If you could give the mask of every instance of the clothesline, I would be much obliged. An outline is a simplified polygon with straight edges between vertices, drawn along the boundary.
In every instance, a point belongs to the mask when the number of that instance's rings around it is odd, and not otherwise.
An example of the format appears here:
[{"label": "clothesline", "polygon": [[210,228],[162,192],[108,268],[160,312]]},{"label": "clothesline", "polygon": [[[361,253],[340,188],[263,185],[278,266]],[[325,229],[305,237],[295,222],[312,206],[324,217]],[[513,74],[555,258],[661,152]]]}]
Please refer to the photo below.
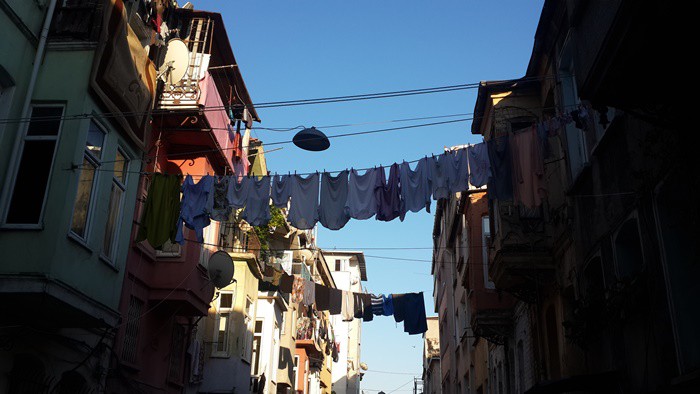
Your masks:
[{"label": "clothesline", "polygon": [[[277,288],[281,292],[290,294],[290,302],[300,304],[310,308],[314,306],[317,311],[327,311],[331,315],[341,315],[343,320],[347,322],[356,318],[361,319],[365,322],[372,321],[375,316],[393,316],[396,322],[404,322],[404,331],[410,335],[421,334],[427,331],[427,325],[423,292],[399,294],[379,295],[341,290],[323,285],[303,276],[291,274],[291,263],[286,266],[277,263],[273,264],[266,264],[262,280]],[[302,329],[308,330],[309,326]]]}]

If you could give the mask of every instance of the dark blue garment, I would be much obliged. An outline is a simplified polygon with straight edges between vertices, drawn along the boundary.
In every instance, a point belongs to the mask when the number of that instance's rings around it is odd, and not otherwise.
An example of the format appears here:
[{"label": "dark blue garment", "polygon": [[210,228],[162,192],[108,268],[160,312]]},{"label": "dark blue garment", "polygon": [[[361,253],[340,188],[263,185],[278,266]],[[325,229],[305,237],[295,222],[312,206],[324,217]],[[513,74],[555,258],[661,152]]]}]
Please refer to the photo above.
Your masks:
[{"label": "dark blue garment", "polygon": [[287,219],[295,227],[301,230],[312,229],[318,220],[319,190],[319,183],[320,177],[318,173],[314,173],[304,178],[299,175],[294,175],[292,179],[290,189],[291,201]]},{"label": "dark blue garment", "polygon": [[380,166],[376,173],[375,195],[376,197],[377,210],[375,218],[381,221],[391,221],[401,214],[400,178],[399,165],[395,163],[391,165],[388,181],[386,179],[384,169]]},{"label": "dark blue garment", "polygon": [[401,208],[400,220],[404,219],[406,212],[418,212],[425,208],[429,214],[430,210],[431,198],[432,191],[431,184],[430,167],[427,156],[426,158],[420,159],[416,165],[415,170],[411,170],[409,163],[404,161],[400,166]]},{"label": "dark blue garment", "polygon": [[404,331],[410,335],[421,334],[427,331],[427,325],[425,307],[423,293],[412,293],[406,294],[404,304],[405,310]]},{"label": "dark blue garment", "polygon": [[350,218],[349,211],[346,205],[348,194],[348,170],[343,170],[335,177],[328,173],[324,172],[321,179],[319,211],[319,222],[325,227],[331,230],[338,230],[344,227]]},{"label": "dark blue garment", "polygon": [[288,202],[290,197],[291,183],[290,181],[291,177],[290,175],[275,175],[271,181],[271,198],[274,206],[281,208],[287,208]]},{"label": "dark blue garment", "polygon": [[405,294],[392,294],[393,311],[393,315],[396,323],[403,322],[405,317]]},{"label": "dark blue garment", "polygon": [[394,313],[393,298],[391,294],[387,295],[389,296],[384,296],[383,299],[383,313],[381,313],[385,316],[392,316]]},{"label": "dark blue garment", "polygon": [[195,184],[191,176],[188,174],[182,186],[182,191],[181,212],[177,222],[177,231],[175,241],[181,244],[184,244],[183,225],[195,231],[198,242],[203,243],[203,229],[210,225],[210,217],[207,211],[207,206],[210,201],[210,195],[213,191],[214,177],[210,176],[203,176],[198,183]]},{"label": "dark blue garment", "polygon": [[509,139],[507,135],[496,139],[492,139],[487,142],[488,152],[491,169],[491,178],[488,185],[488,197],[500,200],[508,200],[513,198],[512,163],[512,159],[509,144]]}]

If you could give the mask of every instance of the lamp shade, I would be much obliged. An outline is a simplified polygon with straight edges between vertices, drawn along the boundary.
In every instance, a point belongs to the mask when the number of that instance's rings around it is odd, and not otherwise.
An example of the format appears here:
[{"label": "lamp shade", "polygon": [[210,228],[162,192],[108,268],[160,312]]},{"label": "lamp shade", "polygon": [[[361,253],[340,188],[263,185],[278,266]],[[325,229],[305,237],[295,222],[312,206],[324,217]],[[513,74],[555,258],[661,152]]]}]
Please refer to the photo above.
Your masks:
[{"label": "lamp shade", "polygon": [[310,151],[322,151],[328,149],[330,146],[330,142],[325,134],[314,127],[306,128],[298,132],[293,138],[293,143],[299,148]]}]

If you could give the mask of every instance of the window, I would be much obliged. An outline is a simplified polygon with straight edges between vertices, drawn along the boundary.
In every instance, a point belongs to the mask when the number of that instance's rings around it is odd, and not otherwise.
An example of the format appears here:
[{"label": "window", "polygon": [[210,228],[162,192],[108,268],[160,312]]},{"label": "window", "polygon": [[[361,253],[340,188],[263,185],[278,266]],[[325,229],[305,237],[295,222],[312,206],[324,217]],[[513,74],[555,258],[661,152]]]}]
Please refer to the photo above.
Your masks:
[{"label": "window", "polygon": [[33,106],[31,113],[31,118],[19,149],[18,164],[5,218],[5,224],[34,227],[41,224],[48,186],[61,124],[61,118],[64,110],[62,106]]},{"label": "window", "polygon": [[[577,90],[574,68],[573,55],[573,43],[567,38],[562,51],[562,55],[559,61],[559,76],[561,80],[561,103],[564,112],[572,111],[580,102]],[[574,123],[570,123],[564,127],[567,146],[567,154],[570,174],[572,180],[574,180],[588,160],[586,141],[584,133],[576,127]]]},{"label": "window", "polygon": [[119,148],[117,150],[115,160],[108,208],[107,221],[105,227],[105,232],[103,242],[103,255],[113,262],[116,260],[116,246],[119,235],[120,221],[125,190],[129,161]]},{"label": "window", "polygon": [[248,361],[251,361],[252,345],[253,337],[253,325],[252,316],[252,302],[250,298],[246,298],[246,306],[244,316],[244,320],[246,327],[245,339],[243,350],[242,358]]},{"label": "window", "polygon": [[98,168],[101,164],[105,134],[95,123],[91,121],[86,142],[85,150],[79,177],[77,192],[74,203],[73,214],[71,225],[71,232],[81,238],[87,240],[89,221],[89,216],[91,209]]},{"label": "window", "polygon": [[141,310],[144,303],[140,300],[132,296],[130,300],[127,316],[123,347],[122,350],[122,360],[133,363],[136,362],[137,354],[137,346],[139,330],[139,326],[141,315]]},{"label": "window", "polygon": [[260,375],[262,371],[260,371],[260,363],[261,343],[263,323],[263,320],[257,320],[255,323],[255,328],[253,341],[252,358],[251,370],[253,375]]},{"label": "window", "polygon": [[182,325],[175,323],[173,329],[170,353],[170,358],[168,378],[176,382],[181,382],[182,378],[182,368],[184,349],[185,333],[185,329]]},{"label": "window", "polygon": [[489,270],[488,245],[490,241],[490,224],[488,215],[487,216],[482,217],[482,253],[483,273],[484,287],[488,289],[494,289],[495,287],[494,283],[489,279]]},{"label": "window", "polygon": [[335,262],[335,271],[342,271],[342,260],[340,259],[336,259]]},{"label": "window", "polygon": [[213,344],[214,346],[213,353],[217,356],[228,356],[229,348],[229,328],[234,301],[234,292],[223,291],[219,293],[218,302],[216,309],[216,316],[214,338]]},{"label": "window", "polygon": [[300,356],[296,355],[294,357],[294,361],[291,384],[292,383],[293,390],[295,390],[297,385],[297,377],[299,362],[299,357]]}]

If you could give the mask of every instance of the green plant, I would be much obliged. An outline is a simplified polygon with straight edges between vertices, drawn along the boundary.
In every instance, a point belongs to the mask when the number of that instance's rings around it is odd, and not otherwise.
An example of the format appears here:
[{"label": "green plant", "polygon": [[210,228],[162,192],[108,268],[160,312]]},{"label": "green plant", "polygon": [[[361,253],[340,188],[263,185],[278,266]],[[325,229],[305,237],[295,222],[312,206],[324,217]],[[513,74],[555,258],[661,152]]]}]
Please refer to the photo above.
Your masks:
[{"label": "green plant", "polygon": [[270,220],[265,226],[254,226],[253,228],[260,243],[260,252],[262,257],[266,259],[270,257],[281,257],[283,253],[279,251],[270,252],[270,237],[276,228],[286,225],[286,220],[280,209],[271,204],[270,209]]}]

